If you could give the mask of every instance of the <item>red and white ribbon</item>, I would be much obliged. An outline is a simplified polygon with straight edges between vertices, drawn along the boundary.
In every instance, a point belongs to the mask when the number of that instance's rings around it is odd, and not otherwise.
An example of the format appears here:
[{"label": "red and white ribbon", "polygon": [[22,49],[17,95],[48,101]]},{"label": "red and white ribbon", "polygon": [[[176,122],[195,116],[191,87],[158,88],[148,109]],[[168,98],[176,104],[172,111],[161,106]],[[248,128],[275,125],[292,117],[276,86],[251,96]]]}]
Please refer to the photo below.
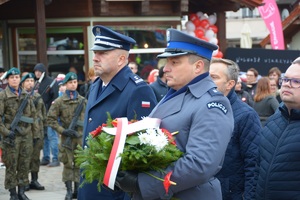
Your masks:
[{"label": "red and white ribbon", "polygon": [[159,127],[161,120],[156,118],[144,118],[143,120],[130,124],[128,124],[128,122],[127,118],[117,118],[117,127],[115,128],[111,128],[103,127],[103,130],[109,134],[114,135],[115,135],[114,143],[113,144],[111,153],[109,158],[107,167],[105,172],[104,177],[103,183],[108,187],[114,190],[115,181],[118,170],[120,165],[121,159],[119,155],[123,152],[127,135],[135,132],[150,128],[159,128]]}]

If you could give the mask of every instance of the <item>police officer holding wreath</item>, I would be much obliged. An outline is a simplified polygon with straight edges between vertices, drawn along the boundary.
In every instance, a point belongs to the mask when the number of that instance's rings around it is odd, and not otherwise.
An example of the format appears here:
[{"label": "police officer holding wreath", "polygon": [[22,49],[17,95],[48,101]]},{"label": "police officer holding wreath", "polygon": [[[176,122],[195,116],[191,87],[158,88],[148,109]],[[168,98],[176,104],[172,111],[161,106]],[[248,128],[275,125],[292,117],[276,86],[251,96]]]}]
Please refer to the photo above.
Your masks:
[{"label": "police officer holding wreath", "polygon": [[[11,200],[28,200],[28,198],[25,194],[25,186],[29,184],[28,175],[29,168],[32,152],[33,142],[33,138],[37,138],[36,133],[38,133],[38,128],[36,123],[33,123],[36,117],[36,110],[31,98],[27,98],[27,103],[22,113],[20,120],[14,128],[11,125],[22,103],[25,99],[28,93],[19,86],[20,82],[20,71],[16,68],[11,68],[6,75],[8,81],[8,85],[4,91],[0,92],[0,118],[4,120],[0,122],[0,132],[3,137],[3,161],[6,167],[5,176],[5,188],[10,191]],[[18,193],[17,195],[16,188],[18,185]]]},{"label": "police officer holding wreath", "polygon": [[[77,76],[74,72],[69,72],[65,77],[62,84],[66,85],[66,90],[64,94],[53,102],[48,113],[48,125],[61,135],[61,141],[59,145],[59,161],[63,163],[64,165],[62,176],[62,180],[65,184],[67,189],[65,200],[70,200],[73,198],[77,198],[77,193],[79,185],[79,178],[80,174],[79,169],[75,164],[74,157],[74,151],[78,144],[82,146],[82,135],[84,114],[86,103],[86,99],[80,95],[76,90],[78,85]],[[72,195],[72,182],[74,182],[74,191]],[[78,116],[78,120],[74,120],[77,118]]]},{"label": "police officer holding wreath", "polygon": [[[90,87],[90,91],[84,122],[84,132],[83,145],[87,145],[85,139],[91,131],[95,130],[98,126],[107,121],[107,112],[109,112],[112,118],[123,117],[127,117],[129,120],[134,119],[140,120],[144,116],[148,116],[151,111],[157,103],[155,96],[152,90],[142,78],[132,72],[128,65],[129,54],[130,46],[137,42],[132,38],[121,34],[104,26],[98,25],[93,27],[93,33],[95,37],[94,46],[90,49],[94,51],[93,64],[94,62],[95,75],[99,77],[93,83]],[[101,192],[98,192],[97,187],[98,181],[94,181],[90,184],[86,184],[79,189],[78,198],[80,200],[92,200],[96,199],[107,200],[128,200],[131,198],[120,190],[111,190],[101,185]],[[83,182],[85,177],[81,176]]]},{"label": "police officer holding wreath", "polygon": [[[40,95],[36,92],[34,92],[32,96],[33,101],[36,108],[37,117],[35,123],[37,123],[39,129],[38,132],[33,140],[33,150],[30,164],[31,180],[30,185],[26,186],[26,190],[32,189],[39,190],[44,190],[45,188],[38,181],[38,174],[40,166],[40,153],[43,148],[44,129],[47,128],[46,123],[47,118],[46,109],[43,100]],[[33,78],[35,77],[33,73],[27,73],[26,75],[22,77],[21,82],[22,87],[25,91],[29,93],[32,91],[34,84],[35,79]]]},{"label": "police officer holding wreath", "polygon": [[[185,154],[165,169],[165,172],[173,172],[169,179],[178,184],[170,187],[167,194],[164,188],[164,184],[160,181],[145,173],[138,173],[131,171],[126,171],[118,173],[116,180],[116,185],[124,191],[129,193],[133,193],[133,200],[152,199],[162,199],[203,200],[222,200],[220,181],[214,177],[221,168],[227,146],[232,134],[233,128],[233,115],[229,100],[223,94],[216,90],[216,86],[209,74],[209,67],[213,51],[217,49],[217,46],[174,29],[167,29],[167,36],[168,45],[164,52],[157,57],[168,59],[164,68],[167,81],[167,85],[171,88],[164,97],[153,110],[149,116],[161,119],[161,128],[165,128],[171,132],[179,131],[176,137],[176,141],[177,147]],[[157,177],[164,179],[166,174],[162,172],[152,171],[150,173]]]}]

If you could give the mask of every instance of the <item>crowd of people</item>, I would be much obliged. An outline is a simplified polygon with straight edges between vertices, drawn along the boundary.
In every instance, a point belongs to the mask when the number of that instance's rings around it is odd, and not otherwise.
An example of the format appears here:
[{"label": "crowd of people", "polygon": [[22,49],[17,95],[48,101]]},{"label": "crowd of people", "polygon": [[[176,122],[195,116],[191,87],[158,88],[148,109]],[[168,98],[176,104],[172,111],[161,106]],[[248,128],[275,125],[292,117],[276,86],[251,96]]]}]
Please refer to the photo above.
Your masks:
[{"label": "crowd of people", "polygon": [[[78,74],[75,68],[70,68],[70,72],[53,78],[48,75],[45,64],[37,63],[32,72],[23,72],[13,67],[6,72],[0,68],[1,85],[0,100],[0,124],[1,146],[0,157],[5,167],[5,189],[9,190],[11,200],[29,200],[25,193],[28,190],[42,190],[46,188],[38,181],[39,165],[54,167],[63,164],[62,179],[66,187],[65,200],[77,199],[82,200],[100,199],[105,200],[179,199],[196,200],[203,199],[222,200],[255,199],[259,200],[276,199],[284,200],[300,199],[300,168],[298,164],[300,136],[296,135],[300,127],[300,57],[295,59],[283,76],[278,68],[272,68],[267,77],[259,77],[257,69],[251,68],[246,72],[246,77],[240,76],[238,64],[231,60],[211,57],[217,46],[174,29],[168,29],[168,45],[163,53],[158,55],[160,66],[151,73],[151,77],[146,81],[137,75],[139,65],[129,61],[129,52],[131,45],[136,44],[134,39],[101,25],[92,27],[95,40],[92,50],[94,54],[93,60],[94,66],[87,72],[88,80]],[[177,148],[185,154],[165,170],[172,171],[171,180],[177,183],[166,192],[162,183],[145,173],[133,171],[123,171],[118,173],[116,179],[116,189],[112,190],[101,184],[101,193],[97,189],[97,181],[79,187],[86,177],[80,175],[80,168],[75,164],[74,153],[77,145],[87,146],[86,139],[89,133],[107,121],[107,111],[112,118],[123,117],[140,120],[145,116],[161,119],[161,127],[173,132],[180,131],[176,138]],[[153,175],[163,179],[165,175],[162,171],[150,171]]]}]

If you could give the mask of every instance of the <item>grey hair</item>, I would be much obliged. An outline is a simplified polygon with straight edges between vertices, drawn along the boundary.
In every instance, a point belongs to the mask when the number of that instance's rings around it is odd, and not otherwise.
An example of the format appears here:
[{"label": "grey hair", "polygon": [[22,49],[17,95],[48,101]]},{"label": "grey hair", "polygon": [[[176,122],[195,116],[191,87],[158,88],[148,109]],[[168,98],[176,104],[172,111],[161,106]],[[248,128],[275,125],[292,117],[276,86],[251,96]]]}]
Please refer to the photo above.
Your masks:
[{"label": "grey hair", "polygon": [[217,58],[213,58],[211,62],[212,63],[221,63],[226,65],[227,67],[227,69],[225,73],[226,73],[227,79],[228,80],[234,80],[236,84],[237,83],[239,75],[239,66],[234,61],[227,59]]}]

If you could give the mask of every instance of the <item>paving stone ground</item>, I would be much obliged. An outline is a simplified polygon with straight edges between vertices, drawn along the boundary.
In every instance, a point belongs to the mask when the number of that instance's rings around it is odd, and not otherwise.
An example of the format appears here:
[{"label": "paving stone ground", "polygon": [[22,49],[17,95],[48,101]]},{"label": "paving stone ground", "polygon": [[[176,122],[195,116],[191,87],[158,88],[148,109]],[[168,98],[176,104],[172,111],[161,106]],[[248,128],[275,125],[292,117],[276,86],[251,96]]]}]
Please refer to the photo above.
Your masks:
[{"label": "paving stone ground", "polygon": [[[62,181],[62,174],[63,166],[62,164],[58,167],[53,167],[41,166],[40,168],[39,179],[38,179],[40,183],[44,186],[45,186],[45,190],[43,191],[31,190],[25,193],[30,198],[30,200],[64,200],[64,199],[66,192],[65,184]],[[10,196],[9,195],[9,191],[4,189],[4,183],[5,169],[1,168],[0,169],[0,200],[9,200]]]}]

